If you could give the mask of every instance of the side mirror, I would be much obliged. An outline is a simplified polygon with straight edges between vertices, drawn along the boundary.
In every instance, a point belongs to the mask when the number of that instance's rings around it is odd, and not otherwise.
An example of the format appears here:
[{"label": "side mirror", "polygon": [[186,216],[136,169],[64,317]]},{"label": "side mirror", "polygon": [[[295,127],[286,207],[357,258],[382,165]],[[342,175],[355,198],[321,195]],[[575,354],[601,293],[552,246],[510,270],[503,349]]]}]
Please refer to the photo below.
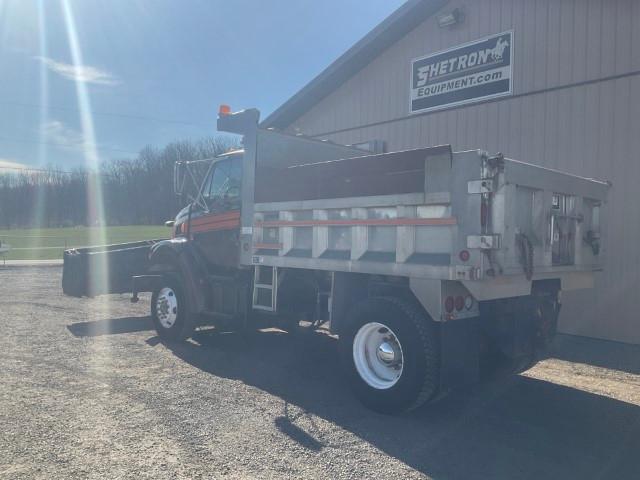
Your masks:
[{"label": "side mirror", "polygon": [[180,161],[176,161],[174,165],[174,174],[173,178],[174,182],[174,191],[175,195],[180,196],[183,194],[185,186],[186,178],[186,164]]},{"label": "side mirror", "polygon": [[171,228],[175,226],[175,220],[170,220],[168,221],[167,221],[163,224],[167,227],[169,227]]}]

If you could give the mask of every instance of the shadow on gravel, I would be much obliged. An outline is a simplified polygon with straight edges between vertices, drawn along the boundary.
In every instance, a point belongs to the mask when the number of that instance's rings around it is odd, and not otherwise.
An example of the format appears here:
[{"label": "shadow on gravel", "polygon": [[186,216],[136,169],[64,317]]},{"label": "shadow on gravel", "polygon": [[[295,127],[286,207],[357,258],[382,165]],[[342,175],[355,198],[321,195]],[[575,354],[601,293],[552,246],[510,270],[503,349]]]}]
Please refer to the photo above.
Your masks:
[{"label": "shadow on gravel", "polygon": [[[350,450],[350,445],[327,444],[311,421],[297,422],[298,418],[321,417],[356,435],[381,450],[429,476],[451,479],[496,478],[638,478],[640,465],[640,407],[606,397],[522,376],[516,376],[469,391],[453,394],[419,411],[395,417],[378,415],[363,408],[353,399],[340,374],[336,341],[323,334],[297,335],[270,331],[247,334],[217,334],[213,332],[198,332],[192,342],[166,345],[176,356],[203,371],[215,376],[238,380],[281,398],[284,402],[282,415],[274,419],[274,427],[313,453],[328,448]],[[155,344],[155,336],[147,342]]]},{"label": "shadow on gravel", "polygon": [[115,334],[119,334],[153,330],[153,325],[150,317],[125,317],[127,318],[109,319],[76,323],[67,326],[67,328],[75,337],[90,337]]},{"label": "shadow on gravel", "polygon": [[275,418],[274,423],[276,427],[279,431],[293,440],[306,449],[314,451],[320,451],[325,445],[294,423],[300,415],[291,415],[289,412],[289,405],[285,403],[285,411],[283,416]]},{"label": "shadow on gravel", "polygon": [[570,335],[558,335],[555,342],[553,357],[559,359],[571,362],[580,363],[621,371],[633,374],[640,375],[640,345],[635,345]]}]

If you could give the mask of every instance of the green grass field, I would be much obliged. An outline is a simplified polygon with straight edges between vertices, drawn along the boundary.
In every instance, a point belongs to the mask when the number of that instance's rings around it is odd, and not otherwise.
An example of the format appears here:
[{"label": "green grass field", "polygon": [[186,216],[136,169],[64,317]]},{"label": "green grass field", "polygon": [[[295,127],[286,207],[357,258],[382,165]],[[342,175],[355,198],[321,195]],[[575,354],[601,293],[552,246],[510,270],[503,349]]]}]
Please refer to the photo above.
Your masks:
[{"label": "green grass field", "polygon": [[20,229],[0,230],[0,240],[3,244],[7,243],[11,246],[11,250],[6,256],[6,260],[40,260],[61,259],[65,248],[92,246],[90,238],[94,235],[101,235],[105,240],[104,244],[113,244],[155,239],[168,238],[171,234],[171,229],[164,226],[119,226],[117,227],[83,227],[32,229]]}]

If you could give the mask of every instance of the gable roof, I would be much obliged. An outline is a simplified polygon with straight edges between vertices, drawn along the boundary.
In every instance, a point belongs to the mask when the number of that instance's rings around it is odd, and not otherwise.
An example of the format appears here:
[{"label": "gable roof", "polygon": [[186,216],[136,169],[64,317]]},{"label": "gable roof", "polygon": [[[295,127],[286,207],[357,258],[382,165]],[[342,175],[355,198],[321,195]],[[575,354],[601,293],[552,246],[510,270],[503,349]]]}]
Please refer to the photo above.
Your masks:
[{"label": "gable roof", "polygon": [[308,110],[368,64],[383,51],[405,35],[442,7],[449,0],[409,0],[395,11],[330,65],[316,77],[260,123],[263,128],[278,128],[283,129],[287,127]]}]

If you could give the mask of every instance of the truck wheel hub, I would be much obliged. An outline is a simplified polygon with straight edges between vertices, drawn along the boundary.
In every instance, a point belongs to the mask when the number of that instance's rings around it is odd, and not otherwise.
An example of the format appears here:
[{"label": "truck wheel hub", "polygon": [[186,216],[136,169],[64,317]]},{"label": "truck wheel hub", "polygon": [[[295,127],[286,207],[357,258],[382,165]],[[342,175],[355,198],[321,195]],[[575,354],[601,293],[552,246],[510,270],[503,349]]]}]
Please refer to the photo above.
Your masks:
[{"label": "truck wheel hub", "polygon": [[378,322],[370,322],[362,326],[355,335],[353,343],[353,358],[356,369],[361,378],[371,387],[380,390],[390,388],[397,383],[403,373],[403,354],[401,345],[395,333],[388,327]]},{"label": "truck wheel hub", "polygon": [[393,348],[391,344],[385,341],[383,341],[378,347],[377,352],[377,356],[379,360],[388,365],[393,363],[395,359],[395,353]]},{"label": "truck wheel hub", "polygon": [[178,311],[177,298],[174,291],[170,288],[166,287],[161,289],[157,297],[155,308],[158,320],[163,328],[170,328],[174,325],[177,318]]}]

